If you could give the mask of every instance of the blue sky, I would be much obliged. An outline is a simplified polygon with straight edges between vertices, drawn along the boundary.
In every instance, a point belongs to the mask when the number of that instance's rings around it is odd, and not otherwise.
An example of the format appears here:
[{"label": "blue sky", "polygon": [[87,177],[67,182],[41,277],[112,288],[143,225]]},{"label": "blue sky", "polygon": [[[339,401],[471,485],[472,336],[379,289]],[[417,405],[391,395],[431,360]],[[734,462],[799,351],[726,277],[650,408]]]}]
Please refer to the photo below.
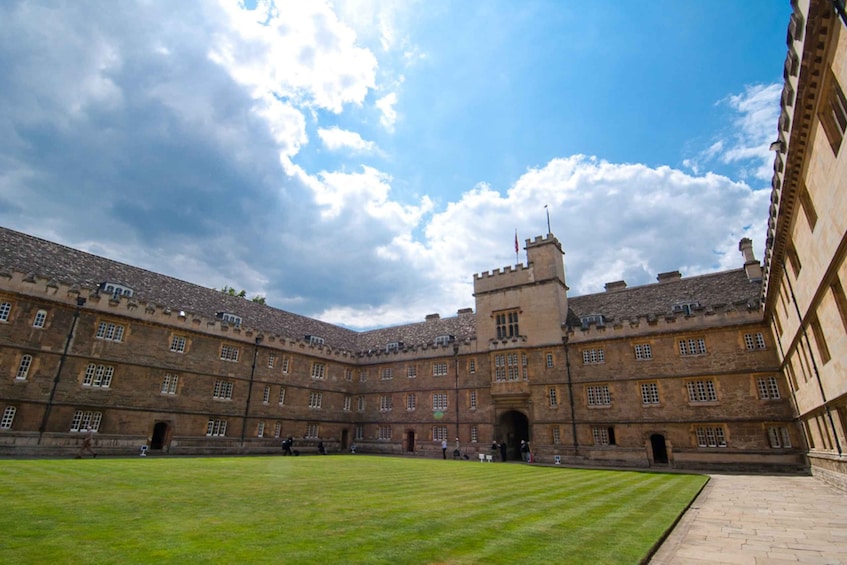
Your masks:
[{"label": "blue sky", "polygon": [[265,298],[270,305],[357,329],[422,320],[430,312],[448,316],[472,304],[472,274],[514,264],[514,230],[522,240],[546,233],[545,205],[549,206],[552,230],[563,243],[571,294],[601,292],[605,282],[623,279],[631,286],[655,281],[656,273],[678,269],[686,276],[742,266],[738,239],[751,236],[757,254],[762,254],[773,157],[767,147],[775,138],[790,3],[772,0],[535,2],[361,1],[342,2],[182,2],[3,2],[0,12],[0,225],[211,287],[231,286]]}]

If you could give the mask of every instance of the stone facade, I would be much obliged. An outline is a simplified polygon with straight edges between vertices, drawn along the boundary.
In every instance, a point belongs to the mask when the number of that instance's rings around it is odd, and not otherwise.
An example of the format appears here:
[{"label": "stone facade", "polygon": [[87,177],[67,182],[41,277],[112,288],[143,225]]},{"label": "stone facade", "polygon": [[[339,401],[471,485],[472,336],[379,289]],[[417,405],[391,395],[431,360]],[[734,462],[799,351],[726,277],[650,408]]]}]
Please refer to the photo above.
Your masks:
[{"label": "stone facade", "polygon": [[527,264],[474,275],[475,307],[445,318],[433,313],[424,322],[358,333],[7,230],[0,230],[0,395],[4,417],[0,448],[4,454],[71,453],[87,424],[96,428],[100,452],[129,455],[147,444],[153,453],[279,453],[281,438],[292,436],[300,451],[310,451],[322,440],[330,450],[440,455],[443,438],[470,458],[489,453],[492,441],[506,442],[510,460],[519,458],[519,440],[529,440],[538,462],[643,467],[798,470],[805,466],[804,449],[770,331],[760,310],[761,273],[746,268],[685,279],[674,273],[660,275],[659,283],[629,288],[620,280],[599,294],[568,298],[562,246],[552,234],[526,241]]},{"label": "stone facade", "polygon": [[847,279],[847,163],[847,142],[843,140],[847,126],[847,15],[834,10],[835,3],[827,0],[796,0],[788,29],[782,107],[777,140],[772,146],[776,153],[764,269],[765,315],[777,340],[781,368],[788,377],[813,473],[847,490],[847,464],[843,455],[847,440],[847,300],[845,286]]}]

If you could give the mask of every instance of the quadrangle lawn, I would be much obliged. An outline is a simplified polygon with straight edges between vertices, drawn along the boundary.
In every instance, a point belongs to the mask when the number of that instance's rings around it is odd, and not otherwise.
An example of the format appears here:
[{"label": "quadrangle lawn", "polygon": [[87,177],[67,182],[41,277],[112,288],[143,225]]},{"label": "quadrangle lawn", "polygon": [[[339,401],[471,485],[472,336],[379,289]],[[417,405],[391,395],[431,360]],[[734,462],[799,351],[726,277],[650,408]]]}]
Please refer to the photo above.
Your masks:
[{"label": "quadrangle lawn", "polygon": [[599,563],[634,564],[641,562],[709,479],[705,476],[627,471],[591,470],[468,461],[344,455],[296,457],[143,458],[68,460],[0,460],[0,532],[0,563],[79,563],[319,563],[454,564],[477,563]]}]

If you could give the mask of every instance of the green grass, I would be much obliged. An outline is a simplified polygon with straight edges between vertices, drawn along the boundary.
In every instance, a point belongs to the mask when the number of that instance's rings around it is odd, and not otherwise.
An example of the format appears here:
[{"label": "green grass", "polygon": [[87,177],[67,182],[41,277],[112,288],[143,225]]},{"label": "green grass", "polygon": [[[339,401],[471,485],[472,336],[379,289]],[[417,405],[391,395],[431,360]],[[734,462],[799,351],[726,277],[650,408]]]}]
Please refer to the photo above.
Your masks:
[{"label": "green grass", "polygon": [[75,460],[5,460],[0,463],[0,563],[317,563],[328,565],[339,563],[639,563],[707,481],[706,476],[578,469],[356,455],[320,457],[154,458]]}]

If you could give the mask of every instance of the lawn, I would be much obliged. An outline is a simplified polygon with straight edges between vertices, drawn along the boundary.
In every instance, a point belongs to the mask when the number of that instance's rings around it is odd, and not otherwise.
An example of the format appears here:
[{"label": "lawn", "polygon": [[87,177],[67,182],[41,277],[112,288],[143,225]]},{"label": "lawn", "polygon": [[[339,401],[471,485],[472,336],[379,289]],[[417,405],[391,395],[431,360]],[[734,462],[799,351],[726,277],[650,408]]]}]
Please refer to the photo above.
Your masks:
[{"label": "lawn", "polygon": [[356,455],[352,456],[88,459],[84,460],[3,460],[0,464],[0,494],[4,511],[0,512],[0,563],[13,563],[319,563],[325,565],[340,563],[619,563],[638,564],[708,480],[706,476],[578,469],[495,463]]}]

